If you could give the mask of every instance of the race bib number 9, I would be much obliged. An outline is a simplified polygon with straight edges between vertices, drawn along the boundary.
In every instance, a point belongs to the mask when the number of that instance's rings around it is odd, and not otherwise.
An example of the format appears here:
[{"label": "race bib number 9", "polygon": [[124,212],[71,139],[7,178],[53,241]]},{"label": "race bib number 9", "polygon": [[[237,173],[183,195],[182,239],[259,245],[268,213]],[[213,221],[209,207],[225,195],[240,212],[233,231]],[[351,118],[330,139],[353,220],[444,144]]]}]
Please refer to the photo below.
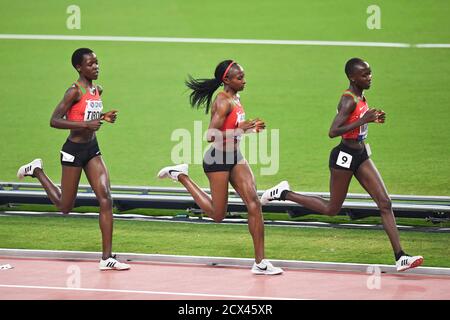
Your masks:
[{"label": "race bib number 9", "polygon": [[342,151],[340,151],[336,162],[337,165],[346,168],[350,168],[350,167],[352,160],[352,155],[349,154]]},{"label": "race bib number 9", "polygon": [[84,121],[87,121],[100,119],[103,108],[101,100],[86,100],[86,105],[84,117]]}]

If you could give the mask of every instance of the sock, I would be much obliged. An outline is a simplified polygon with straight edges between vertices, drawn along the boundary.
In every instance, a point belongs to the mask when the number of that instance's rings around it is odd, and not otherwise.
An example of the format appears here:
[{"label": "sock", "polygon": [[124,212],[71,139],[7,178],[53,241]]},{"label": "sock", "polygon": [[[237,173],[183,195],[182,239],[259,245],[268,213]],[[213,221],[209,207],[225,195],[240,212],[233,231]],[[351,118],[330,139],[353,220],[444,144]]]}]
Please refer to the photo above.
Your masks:
[{"label": "sock", "polygon": [[401,256],[408,255],[402,250],[395,254],[395,258],[397,262],[399,260]]},{"label": "sock", "polygon": [[286,196],[288,192],[291,192],[288,190],[283,190],[280,196],[280,200],[284,201],[286,200]]}]

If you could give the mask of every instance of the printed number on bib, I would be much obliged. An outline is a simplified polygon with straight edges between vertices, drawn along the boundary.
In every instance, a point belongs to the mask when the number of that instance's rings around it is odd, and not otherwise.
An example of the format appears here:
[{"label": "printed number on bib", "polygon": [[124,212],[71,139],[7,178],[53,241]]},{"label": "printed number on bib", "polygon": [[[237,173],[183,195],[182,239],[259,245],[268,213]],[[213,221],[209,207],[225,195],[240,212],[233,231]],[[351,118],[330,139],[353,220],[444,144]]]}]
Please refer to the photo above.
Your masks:
[{"label": "printed number on bib", "polygon": [[346,168],[350,168],[350,167],[352,160],[352,155],[349,154],[342,151],[340,151],[336,162],[337,165]]},{"label": "printed number on bib", "polygon": [[103,107],[102,105],[102,101],[98,100],[86,100],[86,106],[84,118],[84,121],[87,121],[100,119]]}]

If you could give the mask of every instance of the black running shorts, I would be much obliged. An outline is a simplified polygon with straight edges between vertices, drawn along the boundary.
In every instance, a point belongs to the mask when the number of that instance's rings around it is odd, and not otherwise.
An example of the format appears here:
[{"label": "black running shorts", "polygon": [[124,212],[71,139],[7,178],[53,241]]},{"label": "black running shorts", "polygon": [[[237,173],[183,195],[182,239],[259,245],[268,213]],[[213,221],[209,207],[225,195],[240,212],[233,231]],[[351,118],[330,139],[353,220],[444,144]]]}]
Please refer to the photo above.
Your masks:
[{"label": "black running shorts", "polygon": [[345,145],[341,142],[340,144],[331,150],[329,161],[329,167],[332,168],[346,170],[351,171],[355,173],[363,162],[369,159],[369,155],[367,151],[366,145],[364,145],[364,148],[360,150],[351,148]]},{"label": "black running shorts", "polygon": [[64,144],[60,153],[61,164],[65,166],[81,167],[85,167],[90,160],[95,157],[101,155],[101,154],[96,137],[93,140],[87,143],[77,143],[73,142],[68,139]]},{"label": "black running shorts", "polygon": [[244,159],[239,149],[232,151],[225,151],[216,149],[212,146],[205,154],[203,161],[203,166],[204,172],[232,171],[233,167]]}]

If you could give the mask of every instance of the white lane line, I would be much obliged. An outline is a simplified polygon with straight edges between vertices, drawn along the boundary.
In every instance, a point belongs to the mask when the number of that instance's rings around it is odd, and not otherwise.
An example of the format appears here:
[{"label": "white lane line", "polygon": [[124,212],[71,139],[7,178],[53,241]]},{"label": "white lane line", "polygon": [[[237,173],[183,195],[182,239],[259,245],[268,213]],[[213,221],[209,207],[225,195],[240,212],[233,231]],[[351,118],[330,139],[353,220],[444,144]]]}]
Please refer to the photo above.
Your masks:
[{"label": "white lane line", "polygon": [[450,44],[417,44],[413,46],[415,47],[420,48],[450,48]]},{"label": "white lane line", "polygon": [[0,34],[0,39],[23,40],[55,40],[78,41],[103,41],[126,42],[155,42],[178,43],[189,43],[236,44],[254,44],[277,45],[300,45],[323,46],[347,46],[370,47],[388,47],[407,48],[411,47],[411,44],[405,43],[375,42],[338,41],[326,41],[304,40],[269,40],[247,39],[234,39],[212,38],[188,38],[166,37],[138,37],[116,36],[92,36],[70,35],[43,35],[21,34]]},{"label": "white lane line", "polygon": [[336,41],[304,40],[278,40],[244,39],[205,38],[189,38],[167,37],[139,37],[117,36],[97,36],[65,35],[43,35],[21,34],[0,34],[0,39],[7,40],[54,40],[77,41],[102,41],[125,42],[145,42],[180,43],[194,43],[227,44],[254,44],[277,45],[299,45],[322,46],[345,46],[372,47],[417,48],[450,48],[450,44],[415,44],[403,43],[381,42]]},{"label": "white lane line", "polygon": [[216,294],[210,294],[178,292],[147,291],[139,290],[131,290],[109,289],[87,288],[65,287],[34,286],[20,285],[4,285],[0,284],[0,287],[7,288],[33,289],[50,290],[76,291],[93,292],[99,292],[106,293],[104,292],[119,293],[132,293],[139,294],[162,295],[184,296],[205,297],[227,298],[236,299],[251,299],[274,300],[302,300],[295,298],[273,297],[255,296],[228,295]]}]

